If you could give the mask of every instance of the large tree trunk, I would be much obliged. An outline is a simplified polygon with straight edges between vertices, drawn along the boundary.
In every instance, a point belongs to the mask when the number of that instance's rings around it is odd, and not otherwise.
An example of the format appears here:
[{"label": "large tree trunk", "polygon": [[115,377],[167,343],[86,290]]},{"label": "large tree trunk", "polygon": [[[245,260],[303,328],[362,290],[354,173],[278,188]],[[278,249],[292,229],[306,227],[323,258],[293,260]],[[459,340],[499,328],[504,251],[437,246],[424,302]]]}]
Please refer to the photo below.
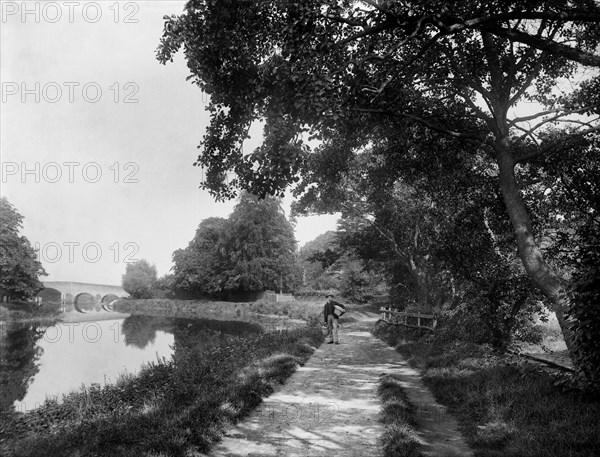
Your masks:
[{"label": "large tree trunk", "polygon": [[519,255],[527,273],[534,283],[542,290],[546,297],[550,299],[569,351],[572,356],[572,337],[565,314],[569,306],[569,301],[566,293],[564,280],[548,266],[544,259],[540,248],[533,235],[531,221],[523,200],[514,172],[515,162],[510,153],[508,145],[505,141],[496,148],[499,171],[499,182],[504,201],[515,232]]}]

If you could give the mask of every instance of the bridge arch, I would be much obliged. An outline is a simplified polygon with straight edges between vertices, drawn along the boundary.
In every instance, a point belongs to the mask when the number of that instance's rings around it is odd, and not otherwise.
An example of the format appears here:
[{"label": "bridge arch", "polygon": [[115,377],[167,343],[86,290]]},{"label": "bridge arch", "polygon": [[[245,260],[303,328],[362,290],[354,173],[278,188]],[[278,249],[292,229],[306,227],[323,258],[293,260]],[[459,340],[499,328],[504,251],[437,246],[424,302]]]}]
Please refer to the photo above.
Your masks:
[{"label": "bridge arch", "polygon": [[74,307],[78,312],[83,313],[87,313],[94,310],[95,301],[94,296],[87,292],[81,292],[74,297]]},{"label": "bridge arch", "polygon": [[101,300],[102,303],[109,303],[115,300],[119,299],[120,298],[116,295],[111,293],[104,295]]},{"label": "bridge arch", "polygon": [[116,295],[111,293],[110,293],[102,297],[101,304],[102,309],[106,311],[114,311],[113,307],[114,303],[115,302],[121,298]]}]

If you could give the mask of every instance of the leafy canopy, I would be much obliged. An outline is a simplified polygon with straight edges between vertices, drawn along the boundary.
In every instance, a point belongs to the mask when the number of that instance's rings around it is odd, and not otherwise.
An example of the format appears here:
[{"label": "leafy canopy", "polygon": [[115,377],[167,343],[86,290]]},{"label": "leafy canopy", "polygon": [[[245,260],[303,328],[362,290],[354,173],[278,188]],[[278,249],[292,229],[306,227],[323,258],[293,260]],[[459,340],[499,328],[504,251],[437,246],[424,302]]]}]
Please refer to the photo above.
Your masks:
[{"label": "leafy canopy", "polygon": [[[600,57],[595,53],[599,40],[600,7],[593,0],[563,1],[407,1],[363,2],[343,1],[192,1],[187,4],[184,15],[167,17],[157,57],[164,64],[182,48],[191,73],[189,78],[211,97],[208,109],[212,119],[202,142],[197,164],[207,168],[206,187],[218,198],[231,198],[239,187],[261,195],[279,193],[305,173],[311,158],[302,134],[309,131],[321,139],[339,127],[340,120],[354,119],[372,127],[366,120],[374,115],[420,123],[435,131],[467,140],[493,156],[499,144],[513,146],[512,160],[521,161],[545,152],[539,133],[548,125],[564,119],[571,113],[598,114],[598,97],[589,97],[598,86],[598,77],[585,83],[581,90],[585,97],[555,90],[555,83],[576,73],[577,64],[600,67]],[[247,155],[241,149],[252,121],[265,120],[264,144]],[[545,108],[531,116],[510,115],[509,109],[525,99],[542,103]],[[580,126],[582,131],[598,127],[597,118]],[[237,179],[226,181],[226,172],[234,171]]]}]

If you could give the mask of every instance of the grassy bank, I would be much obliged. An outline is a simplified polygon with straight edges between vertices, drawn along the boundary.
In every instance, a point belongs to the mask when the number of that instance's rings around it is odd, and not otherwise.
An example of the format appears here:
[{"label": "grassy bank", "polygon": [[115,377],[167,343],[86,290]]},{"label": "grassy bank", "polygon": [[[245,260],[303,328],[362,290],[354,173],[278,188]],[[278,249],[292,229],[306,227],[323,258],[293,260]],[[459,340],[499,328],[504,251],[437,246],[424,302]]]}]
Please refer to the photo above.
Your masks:
[{"label": "grassy bank", "polygon": [[25,321],[52,321],[58,313],[58,308],[55,306],[43,307],[39,307],[34,304],[25,302],[17,302],[15,303],[4,303],[0,304],[0,322]]},{"label": "grassy bank", "polygon": [[502,356],[495,354],[488,348],[467,343],[442,341],[431,338],[404,342],[398,328],[379,323],[373,333],[395,346],[420,371],[427,386],[432,390],[438,401],[446,405],[459,421],[462,431],[477,457],[545,457],[550,456],[573,457],[595,456],[600,455],[600,434],[597,429],[600,418],[600,400],[583,396],[579,393],[560,387],[561,376],[547,369],[528,364],[511,356]]},{"label": "grassy bank", "polygon": [[262,318],[266,316],[288,320],[293,319],[305,321],[312,321],[321,315],[325,298],[319,301],[305,300],[300,300],[289,302],[271,302],[263,301],[239,303],[235,302],[188,300],[153,299],[145,300],[119,300],[114,307],[115,311],[130,314],[137,314],[167,316],[190,318],[197,318],[231,320],[241,319],[246,320],[253,318]]},{"label": "grassy bank", "polygon": [[418,440],[415,428],[415,410],[414,405],[410,404],[406,394],[402,388],[399,381],[391,375],[387,375],[381,378],[378,390],[378,394],[382,403],[381,421],[384,425],[384,431],[381,439],[385,457],[422,457],[420,450],[421,446]]},{"label": "grassy bank", "polygon": [[114,385],[94,386],[81,392],[69,394],[62,403],[48,402],[37,410],[24,414],[15,414],[3,416],[0,427],[0,454],[4,456],[165,456],[187,456],[208,451],[221,435],[225,427],[242,419],[293,372],[299,364],[303,364],[324,338],[318,328],[310,327],[291,331],[260,334],[238,340],[235,345],[217,347],[207,350],[199,346],[193,334],[184,335],[177,341],[173,361],[158,361],[145,367],[139,375],[123,378]]}]

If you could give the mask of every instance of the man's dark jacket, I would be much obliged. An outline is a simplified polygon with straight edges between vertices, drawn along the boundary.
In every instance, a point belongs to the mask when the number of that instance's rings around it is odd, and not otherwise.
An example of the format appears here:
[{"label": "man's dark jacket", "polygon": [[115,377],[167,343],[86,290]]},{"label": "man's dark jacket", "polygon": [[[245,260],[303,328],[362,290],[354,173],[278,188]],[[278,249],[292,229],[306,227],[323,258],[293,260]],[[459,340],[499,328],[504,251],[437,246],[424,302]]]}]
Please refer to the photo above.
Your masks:
[{"label": "man's dark jacket", "polygon": [[324,306],[324,319],[326,323],[328,319],[328,315],[332,315],[336,320],[339,317],[335,315],[334,310],[334,305],[340,305],[340,304],[333,300],[328,300]]}]

